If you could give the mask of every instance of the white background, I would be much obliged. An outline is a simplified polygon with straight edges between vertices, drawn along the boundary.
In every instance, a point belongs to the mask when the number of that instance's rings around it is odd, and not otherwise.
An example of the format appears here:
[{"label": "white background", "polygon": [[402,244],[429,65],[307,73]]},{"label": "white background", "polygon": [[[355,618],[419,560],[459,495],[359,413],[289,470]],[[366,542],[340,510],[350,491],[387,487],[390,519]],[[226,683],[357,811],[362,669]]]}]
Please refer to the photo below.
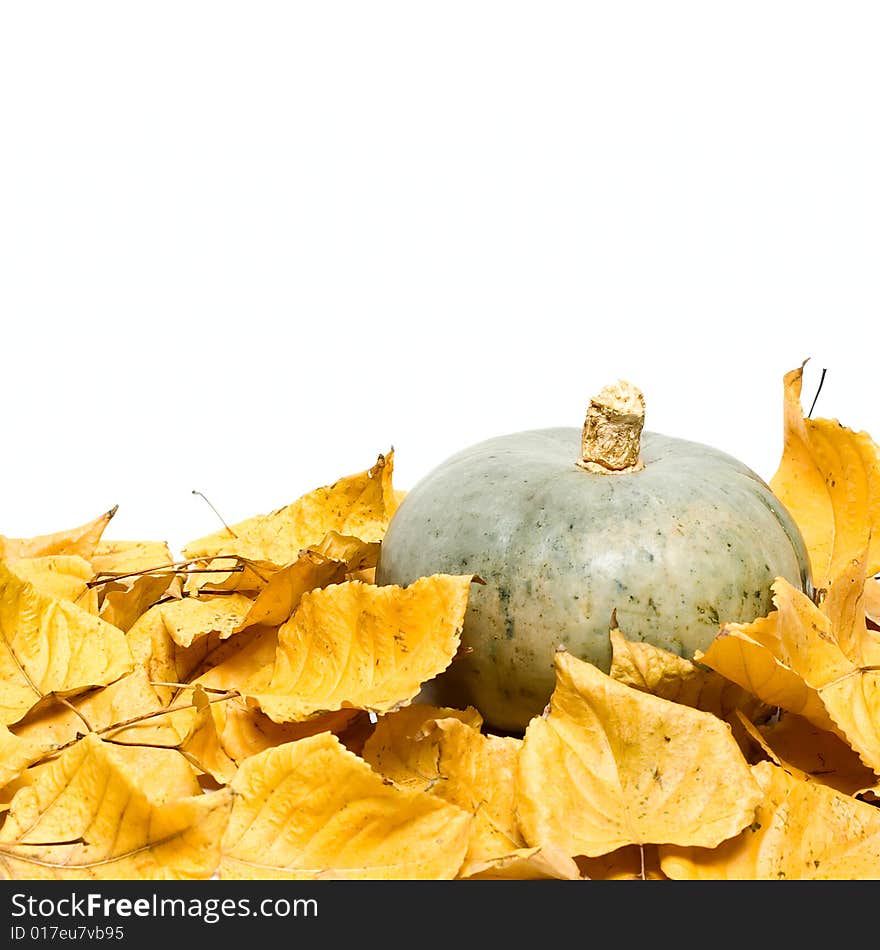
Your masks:
[{"label": "white background", "polygon": [[713,443],[770,478],[781,454],[782,375],[808,358],[803,394],[811,402],[823,366],[828,371],[815,413],[880,436],[880,405],[875,397],[880,245],[880,6],[872,2],[453,2],[80,2],[0,5],[0,321],[3,421],[0,433],[0,534],[26,536],[70,527],[120,504],[106,537],[167,539],[176,547],[219,526],[200,489],[230,522],[283,505],[316,486],[367,467],[394,445],[397,487],[407,488],[451,452],[488,435],[538,426],[580,425],[589,396],[615,378],[631,378],[647,395],[647,428]]}]

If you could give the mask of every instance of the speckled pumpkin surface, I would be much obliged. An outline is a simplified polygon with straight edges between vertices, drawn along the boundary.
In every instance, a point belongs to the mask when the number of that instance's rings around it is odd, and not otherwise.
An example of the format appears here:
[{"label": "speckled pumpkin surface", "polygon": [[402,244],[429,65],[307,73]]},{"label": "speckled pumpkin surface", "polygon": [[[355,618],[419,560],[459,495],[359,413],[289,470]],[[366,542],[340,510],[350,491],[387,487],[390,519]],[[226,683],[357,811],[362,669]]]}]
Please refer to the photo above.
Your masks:
[{"label": "speckled pumpkin surface", "polygon": [[641,433],[642,470],[610,475],[579,468],[581,429],[555,428],[522,432],[494,438],[461,451],[437,467],[409,492],[390,524],[381,549],[376,582],[405,585],[432,573],[474,573],[486,584],[473,583],[462,636],[463,653],[429,686],[433,698],[448,705],[474,704],[493,728],[518,732],[545,707],[553,687],[553,653],[559,646],[608,672],[611,656],[609,633],[613,611],[626,638],[641,639],[689,658],[712,642],[721,621],[748,622],[772,610],[770,583],[779,575],[810,592],[808,556],[796,525],[762,479],[736,459],[712,447],[650,432]]}]

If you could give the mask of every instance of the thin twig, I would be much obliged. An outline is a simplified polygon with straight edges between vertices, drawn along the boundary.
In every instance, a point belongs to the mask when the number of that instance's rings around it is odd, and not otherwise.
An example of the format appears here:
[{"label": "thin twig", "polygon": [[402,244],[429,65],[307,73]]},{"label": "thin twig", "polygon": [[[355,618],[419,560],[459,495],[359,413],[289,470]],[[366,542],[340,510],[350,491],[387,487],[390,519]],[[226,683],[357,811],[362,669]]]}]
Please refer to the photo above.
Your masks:
[{"label": "thin twig", "polygon": [[53,698],[71,710],[84,724],[89,732],[95,732],[94,728],[89,721],[83,712],[73,705],[68,699],[57,694],[51,694]]},{"label": "thin twig", "polygon": [[822,368],[819,384],[806,418],[810,418],[814,409],[820,392],[822,388],[827,370],[827,368]]},{"label": "thin twig", "polygon": [[195,495],[199,495],[209,506],[214,512],[223,524],[226,529],[236,540],[238,536],[222,517],[215,507],[205,495],[200,491],[194,490],[191,492]]}]

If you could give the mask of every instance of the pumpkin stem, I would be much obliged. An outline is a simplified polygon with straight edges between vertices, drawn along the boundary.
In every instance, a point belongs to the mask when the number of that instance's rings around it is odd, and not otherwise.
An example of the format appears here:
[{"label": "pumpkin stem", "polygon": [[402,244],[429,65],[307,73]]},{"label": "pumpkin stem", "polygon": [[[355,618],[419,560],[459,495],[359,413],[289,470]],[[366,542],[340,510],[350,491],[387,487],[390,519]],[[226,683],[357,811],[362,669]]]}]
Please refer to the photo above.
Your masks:
[{"label": "pumpkin stem", "polygon": [[588,471],[606,474],[615,474],[638,471],[645,466],[639,456],[640,446],[640,437],[644,422],[645,402],[642,392],[631,383],[621,380],[616,383],[606,386],[591,400],[587,411],[582,434],[582,457],[577,464]]}]

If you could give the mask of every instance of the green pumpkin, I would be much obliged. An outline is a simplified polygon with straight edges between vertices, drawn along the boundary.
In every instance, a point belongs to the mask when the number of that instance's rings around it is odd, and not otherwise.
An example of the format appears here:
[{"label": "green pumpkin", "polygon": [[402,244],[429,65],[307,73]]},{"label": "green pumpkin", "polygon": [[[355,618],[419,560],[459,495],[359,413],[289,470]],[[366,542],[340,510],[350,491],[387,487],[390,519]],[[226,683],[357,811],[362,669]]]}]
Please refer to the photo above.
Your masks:
[{"label": "green pumpkin", "polygon": [[765,482],[750,468],[715,447],[638,429],[626,463],[607,451],[614,469],[586,461],[586,427],[538,429],[495,437],[457,453],[430,472],[406,496],[391,521],[381,547],[376,583],[406,585],[430,573],[473,573],[486,583],[473,584],[462,633],[462,652],[429,686],[428,697],[441,705],[475,705],[490,728],[519,734],[544,708],[554,687],[553,654],[560,647],[608,672],[611,660],[610,631],[613,616],[627,639],[645,641],[689,659],[709,646],[722,622],[748,622],[773,610],[771,584],[779,575],[810,594],[809,559],[798,527]]}]

